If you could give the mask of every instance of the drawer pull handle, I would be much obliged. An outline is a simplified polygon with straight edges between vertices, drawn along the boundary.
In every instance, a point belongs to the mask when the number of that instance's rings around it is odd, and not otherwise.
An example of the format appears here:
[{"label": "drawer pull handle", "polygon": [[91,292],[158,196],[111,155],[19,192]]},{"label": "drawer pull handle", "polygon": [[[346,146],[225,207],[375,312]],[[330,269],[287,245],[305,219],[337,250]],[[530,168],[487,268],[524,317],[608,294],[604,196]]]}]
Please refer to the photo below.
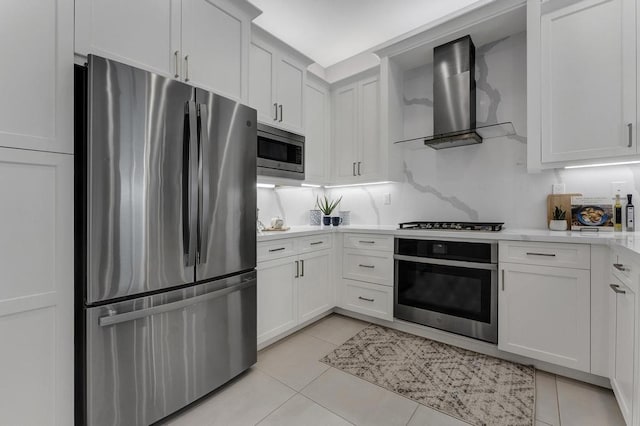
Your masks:
[{"label": "drawer pull handle", "polygon": [[623,290],[620,290],[619,287],[619,285],[614,284],[610,284],[610,287],[615,293],[620,294],[625,294],[627,293]]},{"label": "drawer pull handle", "polygon": [[323,241],[319,241],[315,242],[311,242],[310,245],[316,245],[323,244]]},{"label": "drawer pull handle", "polygon": [[269,252],[276,252],[280,251],[285,250],[285,247],[280,247],[282,248],[270,249],[269,248]]},{"label": "drawer pull handle", "polygon": [[296,269],[296,276],[295,274],[294,278],[299,278],[300,276],[299,261],[295,261]]},{"label": "drawer pull handle", "polygon": [[531,252],[527,252],[526,255],[537,256],[554,257],[556,256],[556,254],[550,253],[545,253]]},{"label": "drawer pull handle", "polygon": [[371,244],[375,244],[375,241],[369,241],[363,240],[359,240],[359,243]]},{"label": "drawer pull handle", "polygon": [[360,264],[357,266],[364,268],[368,268],[372,269],[375,268],[375,265],[370,265]]},{"label": "drawer pull handle", "polygon": [[375,299],[366,298],[361,296],[359,296],[358,299],[363,300],[369,302],[374,302]]},{"label": "drawer pull handle", "polygon": [[627,271],[627,268],[622,264],[613,264],[613,265],[617,270],[622,271]]}]

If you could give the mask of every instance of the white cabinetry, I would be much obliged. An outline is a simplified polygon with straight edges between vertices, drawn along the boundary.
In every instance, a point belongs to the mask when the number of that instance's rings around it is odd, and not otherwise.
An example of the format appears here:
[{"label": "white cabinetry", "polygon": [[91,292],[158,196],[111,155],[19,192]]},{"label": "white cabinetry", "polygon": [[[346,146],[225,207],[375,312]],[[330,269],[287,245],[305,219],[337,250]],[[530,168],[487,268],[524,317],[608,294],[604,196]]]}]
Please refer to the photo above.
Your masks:
[{"label": "white cabinetry", "polygon": [[332,286],[330,282],[331,278],[331,252],[327,250],[304,254],[299,257],[300,267],[300,275],[298,283],[298,318],[301,323],[311,319],[320,314],[333,308]]},{"label": "white cabinetry", "polygon": [[393,236],[384,235],[344,233],[343,238],[342,269],[342,280],[339,299],[339,306],[348,310],[391,321],[393,317]]},{"label": "white cabinetry", "polygon": [[304,98],[305,148],[305,180],[311,184],[326,183],[329,179],[329,166],[331,138],[330,107],[330,94],[328,85],[308,72]]},{"label": "white cabinetry", "polygon": [[258,345],[285,335],[287,331],[334,308],[334,289],[331,278],[332,270],[331,235],[320,235],[310,237],[289,238],[266,242],[259,242],[257,247],[258,259],[257,270],[258,278],[257,291]]},{"label": "white cabinetry", "polygon": [[74,421],[74,359],[73,312],[74,308],[73,243],[73,124],[73,23],[74,5],[72,0],[38,1],[7,0],[0,2],[0,50],[3,56],[0,71],[0,243],[0,378],[0,425],[71,425]]},{"label": "white cabinetry", "polygon": [[250,38],[250,21],[260,12],[247,1],[215,0],[76,0],[76,19],[75,52],[84,56],[91,53],[107,57],[168,76],[180,79],[235,99],[242,100],[247,99],[248,59],[248,49]]},{"label": "white cabinetry", "polygon": [[2,55],[0,74],[0,146],[54,152],[73,153],[73,54],[72,50],[73,34],[73,2],[69,0],[35,2],[8,0],[0,3],[0,14],[2,21],[0,28],[0,51]]},{"label": "white cabinetry", "polygon": [[3,273],[0,288],[0,337],[2,344],[0,355],[0,375],[5,385],[0,387],[0,425],[73,425],[73,376],[74,372],[73,305],[73,161],[72,155],[0,148],[0,197],[3,206],[0,224],[0,269]]},{"label": "white cabinetry", "polygon": [[333,173],[337,182],[370,182],[381,177],[381,160],[379,98],[379,78],[377,74],[334,88],[332,92],[333,132],[333,154],[335,167]]},{"label": "white cabinetry", "polygon": [[262,342],[280,334],[293,327],[297,324],[297,294],[298,290],[295,280],[295,264],[290,257],[258,263],[257,270],[257,325],[258,343]]},{"label": "white cabinetry", "polygon": [[625,421],[629,425],[637,426],[640,422],[640,385],[639,381],[640,369],[640,359],[638,355],[640,351],[640,330],[638,330],[638,308],[639,304],[638,295],[640,276],[640,262],[633,260],[618,250],[614,250],[612,256],[612,262],[609,298],[609,332],[610,378],[612,387]]},{"label": "white cabinetry", "polygon": [[312,61],[261,29],[252,25],[252,39],[250,47],[249,98],[249,104],[257,110],[259,121],[297,133],[304,133],[304,91],[306,80],[306,68]]},{"label": "white cabinetry", "polygon": [[528,87],[529,169],[536,169],[637,155],[636,133],[636,0],[580,0],[564,2],[528,2]]},{"label": "white cabinetry", "polygon": [[[581,259],[576,259],[576,264],[566,263],[567,245],[543,243],[515,243],[501,241],[499,246],[500,268],[501,272],[499,286],[499,338],[498,345],[499,349],[559,365],[588,372],[590,371],[590,276],[589,265],[583,265]],[[518,260],[519,263],[511,263],[519,257],[511,255],[520,251],[527,244],[531,245],[525,252],[531,259]],[[586,250],[586,259],[590,259],[587,245],[575,245],[577,250]],[[557,261],[559,266],[540,266]]]}]

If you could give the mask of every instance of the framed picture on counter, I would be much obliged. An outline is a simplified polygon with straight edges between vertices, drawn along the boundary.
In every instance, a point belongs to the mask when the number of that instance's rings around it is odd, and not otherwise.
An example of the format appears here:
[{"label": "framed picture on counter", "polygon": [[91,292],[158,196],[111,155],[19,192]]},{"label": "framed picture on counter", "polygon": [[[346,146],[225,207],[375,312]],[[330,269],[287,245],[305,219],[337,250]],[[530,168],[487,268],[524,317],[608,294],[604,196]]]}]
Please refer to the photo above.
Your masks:
[{"label": "framed picture on counter", "polygon": [[571,198],[571,230],[604,231],[614,231],[614,217],[612,200],[605,197],[591,197],[575,196]]}]

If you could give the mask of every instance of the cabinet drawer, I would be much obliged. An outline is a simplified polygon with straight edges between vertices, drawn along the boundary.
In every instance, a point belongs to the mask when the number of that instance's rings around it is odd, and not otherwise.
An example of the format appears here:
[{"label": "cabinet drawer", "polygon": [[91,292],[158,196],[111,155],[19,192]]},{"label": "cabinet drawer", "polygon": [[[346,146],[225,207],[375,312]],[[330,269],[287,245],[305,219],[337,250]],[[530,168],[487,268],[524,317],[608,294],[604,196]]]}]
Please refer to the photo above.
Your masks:
[{"label": "cabinet drawer", "polygon": [[391,253],[390,254],[368,250],[363,250],[345,249],[343,257],[343,277],[350,279],[374,283],[389,286],[393,286],[393,257]]},{"label": "cabinet drawer", "polygon": [[499,241],[499,261],[504,262],[546,266],[553,266],[580,269],[590,269],[590,246],[587,244],[570,244],[548,243],[504,241]]},{"label": "cabinet drawer", "polygon": [[394,240],[393,236],[370,234],[356,234],[346,233],[344,236],[344,248],[350,248],[372,250],[379,250],[393,252],[393,244]]},{"label": "cabinet drawer", "polygon": [[298,249],[300,253],[304,253],[327,249],[332,248],[332,236],[328,234],[323,235],[319,235],[301,238],[298,239]]},{"label": "cabinet drawer", "polygon": [[612,253],[610,265],[612,274],[618,278],[634,292],[638,292],[638,280],[640,277],[640,266],[632,253],[628,253],[623,249],[614,248],[611,252]]},{"label": "cabinet drawer", "polygon": [[274,259],[295,255],[296,254],[294,246],[295,239],[284,239],[280,240],[277,240],[265,242],[259,242],[257,245],[257,261],[259,262]]},{"label": "cabinet drawer", "polygon": [[385,286],[378,285],[349,280],[343,280],[343,294],[342,307],[349,310],[387,320],[393,320],[393,288]]}]

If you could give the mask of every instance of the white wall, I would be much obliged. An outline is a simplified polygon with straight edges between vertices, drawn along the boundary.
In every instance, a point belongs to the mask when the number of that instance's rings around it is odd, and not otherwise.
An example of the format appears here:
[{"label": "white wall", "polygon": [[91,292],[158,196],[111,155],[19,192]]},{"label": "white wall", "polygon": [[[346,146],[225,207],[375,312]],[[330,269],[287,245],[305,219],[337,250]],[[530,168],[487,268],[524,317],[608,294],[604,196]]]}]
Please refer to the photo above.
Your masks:
[{"label": "white wall", "polygon": [[[553,183],[565,183],[567,192],[578,192],[588,196],[611,196],[611,181],[627,181],[628,192],[634,195],[635,204],[639,204],[640,166],[621,166],[601,168],[545,171],[539,174],[526,174],[526,40],[524,32],[499,41],[476,47],[477,124],[512,121],[518,135],[485,140],[483,144],[437,151],[427,147],[410,146],[404,149],[404,182],[374,186],[330,189],[326,192],[333,197],[344,196],[340,209],[352,211],[352,224],[396,224],[403,221],[420,220],[465,220],[504,221],[510,228],[546,228],[546,199]],[[405,138],[430,135],[433,130],[432,111],[432,65],[427,65],[405,73],[404,90],[404,104]],[[259,190],[258,204],[265,214],[286,214],[289,224],[296,225],[308,224],[307,210],[313,207],[314,197],[309,189],[290,188],[273,190]],[[391,205],[383,204],[383,194],[391,194]]]}]

